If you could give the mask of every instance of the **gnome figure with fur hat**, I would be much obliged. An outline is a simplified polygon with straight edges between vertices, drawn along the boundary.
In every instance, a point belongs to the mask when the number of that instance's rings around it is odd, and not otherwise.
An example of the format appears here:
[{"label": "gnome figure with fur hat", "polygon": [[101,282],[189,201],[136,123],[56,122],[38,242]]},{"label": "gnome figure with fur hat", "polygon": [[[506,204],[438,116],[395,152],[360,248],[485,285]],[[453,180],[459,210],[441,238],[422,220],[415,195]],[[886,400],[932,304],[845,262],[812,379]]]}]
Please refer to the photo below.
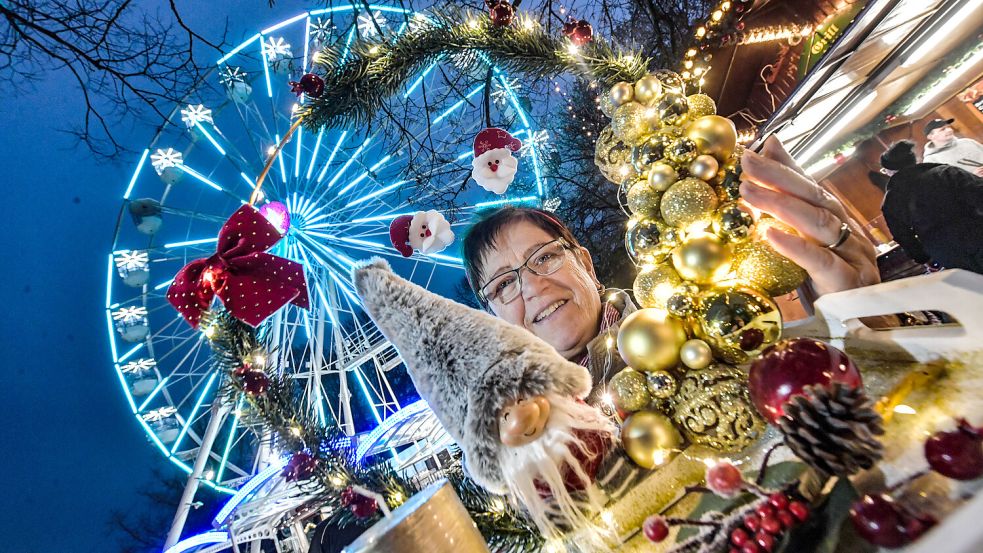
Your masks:
[{"label": "gnome figure with fur hat", "polygon": [[[503,493],[523,506],[546,538],[558,537],[566,532],[588,529],[581,534],[607,540],[612,534],[600,527],[595,517],[606,502],[617,498],[611,489],[623,493],[640,474],[620,449],[616,426],[598,409],[582,401],[591,389],[591,378],[586,368],[562,358],[553,348],[529,332],[485,313],[443,298],[394,274],[384,260],[376,259],[355,268],[352,280],[368,314],[399,352],[418,391],[464,453],[464,465],[471,478],[493,493]],[[584,542],[580,546],[595,551],[606,548]]]},{"label": "gnome figure with fur hat", "polygon": [[455,237],[450,224],[443,215],[435,210],[427,211],[419,211],[413,215],[403,215],[394,219],[390,226],[390,236],[393,246],[405,257],[410,257],[415,249],[423,254],[439,253],[452,243]]},{"label": "gnome figure with fur hat", "polygon": [[472,177],[483,189],[496,194],[504,194],[514,179],[517,171],[518,161],[512,154],[521,148],[522,143],[504,130],[499,128],[485,128],[476,135],[473,146],[474,154]]}]

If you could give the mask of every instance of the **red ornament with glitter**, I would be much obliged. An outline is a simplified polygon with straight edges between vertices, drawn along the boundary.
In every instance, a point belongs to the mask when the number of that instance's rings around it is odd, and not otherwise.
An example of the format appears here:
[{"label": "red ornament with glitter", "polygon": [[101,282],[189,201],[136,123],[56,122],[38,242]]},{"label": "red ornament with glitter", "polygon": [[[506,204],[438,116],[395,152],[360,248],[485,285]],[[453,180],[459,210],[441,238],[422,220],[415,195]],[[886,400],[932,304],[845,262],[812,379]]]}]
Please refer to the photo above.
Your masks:
[{"label": "red ornament with glitter", "polygon": [[593,36],[593,30],[591,24],[587,21],[582,19],[578,21],[571,20],[564,24],[563,33],[572,43],[578,46],[583,46],[591,41]]},{"label": "red ornament with glitter", "polygon": [[291,92],[294,92],[298,97],[303,94],[313,98],[318,98],[323,95],[325,85],[323,79],[314,73],[309,73],[302,76],[300,81],[289,81],[288,83],[291,87]]},{"label": "red ornament with glitter", "polygon": [[352,513],[358,518],[365,519],[370,517],[375,514],[378,509],[377,503],[375,499],[370,498],[359,495],[350,508]]},{"label": "red ornament with glitter", "polygon": [[497,27],[502,27],[510,25],[514,19],[515,11],[513,6],[508,2],[504,0],[500,0],[489,4],[489,13],[492,24]]},{"label": "red ornament with glitter", "polygon": [[269,379],[266,374],[260,371],[251,371],[242,376],[242,385],[245,392],[251,396],[258,396],[264,394],[267,390],[269,386]]},{"label": "red ornament with glitter", "polygon": [[317,459],[309,453],[304,451],[300,451],[291,456],[282,473],[286,481],[290,482],[307,480],[312,477],[317,467],[318,463]]}]

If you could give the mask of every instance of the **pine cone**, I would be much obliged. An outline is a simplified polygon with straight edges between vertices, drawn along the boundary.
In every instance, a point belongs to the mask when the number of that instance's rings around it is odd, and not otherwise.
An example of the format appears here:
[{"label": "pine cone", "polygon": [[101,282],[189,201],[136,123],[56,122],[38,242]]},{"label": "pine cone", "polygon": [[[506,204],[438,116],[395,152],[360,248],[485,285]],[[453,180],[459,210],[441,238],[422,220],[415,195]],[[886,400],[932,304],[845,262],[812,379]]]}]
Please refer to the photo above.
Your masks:
[{"label": "pine cone", "polygon": [[870,469],[883,455],[883,446],[877,436],[884,434],[881,416],[872,408],[873,403],[860,388],[854,388],[835,382],[831,387],[817,386],[804,387],[804,395],[792,397],[784,406],[784,415],[776,422],[785,436],[785,443],[799,457],[810,466],[825,473],[838,476],[852,475],[862,469]]}]

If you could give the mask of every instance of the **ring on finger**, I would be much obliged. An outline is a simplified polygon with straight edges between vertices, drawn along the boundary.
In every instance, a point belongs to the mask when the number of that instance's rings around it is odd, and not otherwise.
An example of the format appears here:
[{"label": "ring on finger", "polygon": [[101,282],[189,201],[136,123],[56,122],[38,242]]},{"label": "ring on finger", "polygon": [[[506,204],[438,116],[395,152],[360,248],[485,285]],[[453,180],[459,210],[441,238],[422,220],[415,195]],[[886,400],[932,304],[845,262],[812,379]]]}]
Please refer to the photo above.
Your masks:
[{"label": "ring on finger", "polygon": [[845,222],[841,224],[840,229],[839,235],[836,241],[830,244],[825,247],[831,250],[835,250],[839,247],[843,245],[849,238],[852,232],[849,224]]}]

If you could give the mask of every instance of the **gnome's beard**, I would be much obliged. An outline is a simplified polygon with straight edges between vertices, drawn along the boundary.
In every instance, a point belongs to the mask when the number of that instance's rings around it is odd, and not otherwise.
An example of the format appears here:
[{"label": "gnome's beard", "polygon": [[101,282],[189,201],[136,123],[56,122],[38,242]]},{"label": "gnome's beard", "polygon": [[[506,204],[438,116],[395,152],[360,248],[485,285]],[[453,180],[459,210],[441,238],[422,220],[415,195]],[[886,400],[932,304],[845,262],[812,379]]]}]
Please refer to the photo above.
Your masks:
[{"label": "gnome's beard", "polygon": [[[504,194],[508,187],[512,183],[517,172],[518,161],[506,147],[486,152],[473,160],[473,167],[472,176],[479,185],[486,190],[498,194]],[[495,171],[490,168],[489,163],[496,166]]]},{"label": "gnome's beard", "polygon": [[[585,448],[583,440],[578,435],[600,434],[605,451],[617,433],[614,425],[595,408],[567,397],[548,393],[547,398],[551,405],[550,416],[543,434],[533,442],[522,446],[502,448],[500,455],[501,469],[510,494],[524,506],[545,537],[559,537],[564,530],[585,528],[593,525],[591,518],[600,511],[604,503],[603,494],[592,483],[592,475],[585,470],[584,464],[596,463],[604,453]],[[579,490],[576,500],[568,487]],[[586,458],[583,465],[580,458]],[[556,524],[562,521],[562,528]]]}]

